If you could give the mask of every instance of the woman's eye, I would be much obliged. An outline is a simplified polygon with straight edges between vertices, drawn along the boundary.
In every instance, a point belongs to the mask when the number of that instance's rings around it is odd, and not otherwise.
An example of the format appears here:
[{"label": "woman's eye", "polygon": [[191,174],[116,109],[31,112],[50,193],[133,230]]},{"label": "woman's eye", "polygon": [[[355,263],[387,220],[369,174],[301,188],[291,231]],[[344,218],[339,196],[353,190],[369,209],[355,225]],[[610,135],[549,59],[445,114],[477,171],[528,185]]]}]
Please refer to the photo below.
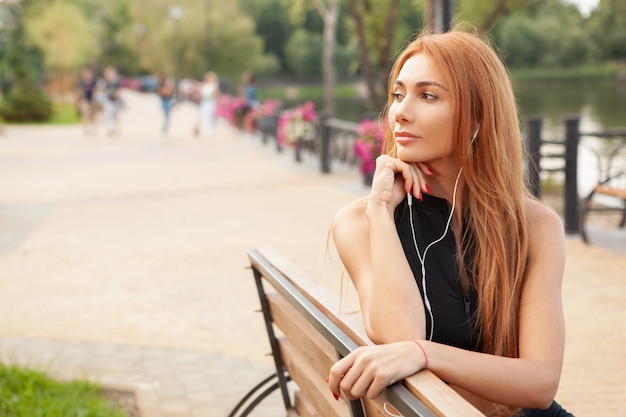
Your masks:
[{"label": "woman's eye", "polygon": [[427,100],[434,100],[438,99],[438,96],[432,93],[428,92],[424,92],[421,96]]},{"label": "woman's eye", "polygon": [[395,101],[399,101],[405,96],[401,93],[399,93],[395,92],[397,93],[392,93],[392,96]]}]

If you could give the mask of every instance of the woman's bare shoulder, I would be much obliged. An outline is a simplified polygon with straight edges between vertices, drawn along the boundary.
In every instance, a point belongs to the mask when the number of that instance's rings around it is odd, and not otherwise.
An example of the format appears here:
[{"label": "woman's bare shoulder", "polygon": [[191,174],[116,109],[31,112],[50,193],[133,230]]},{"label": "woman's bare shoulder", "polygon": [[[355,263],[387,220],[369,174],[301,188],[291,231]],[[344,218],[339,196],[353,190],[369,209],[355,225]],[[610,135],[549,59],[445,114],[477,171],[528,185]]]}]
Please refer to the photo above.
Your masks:
[{"label": "woman's bare shoulder", "polygon": [[333,235],[347,233],[351,234],[355,231],[361,229],[366,228],[367,224],[367,219],[365,213],[366,203],[359,200],[343,208],[335,214],[333,222],[332,231]]},{"label": "woman's bare shoulder", "polygon": [[555,210],[538,200],[531,198],[526,198],[525,203],[526,214],[528,222],[530,226],[543,226],[550,225],[553,227],[562,227],[562,222],[560,217]]},{"label": "woman's bare shoulder", "polygon": [[556,211],[542,202],[528,197],[525,204],[528,232],[530,242],[558,242],[564,240],[564,230],[561,218]]}]

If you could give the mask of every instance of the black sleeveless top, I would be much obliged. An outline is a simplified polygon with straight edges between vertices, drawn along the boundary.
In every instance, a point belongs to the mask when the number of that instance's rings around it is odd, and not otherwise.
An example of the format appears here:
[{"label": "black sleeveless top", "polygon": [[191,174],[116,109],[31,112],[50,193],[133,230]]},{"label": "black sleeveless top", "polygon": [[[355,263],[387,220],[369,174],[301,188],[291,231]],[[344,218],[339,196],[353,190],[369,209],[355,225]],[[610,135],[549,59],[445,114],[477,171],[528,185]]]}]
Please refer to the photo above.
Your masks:
[{"label": "black sleeveless top", "polygon": [[[451,224],[444,238],[430,247],[424,260],[426,273],[426,288],[434,319],[433,341],[468,350],[479,350],[473,319],[477,304],[477,297],[473,285],[465,294],[460,281],[458,255]],[[422,257],[428,245],[442,236],[450,213],[450,208],[446,200],[424,194],[423,203],[413,198],[413,223],[417,245]],[[423,299],[421,262],[417,254],[412,234],[408,203],[406,199],[395,210],[395,222],[401,243]],[[430,338],[431,320],[425,304],[427,337]]]}]

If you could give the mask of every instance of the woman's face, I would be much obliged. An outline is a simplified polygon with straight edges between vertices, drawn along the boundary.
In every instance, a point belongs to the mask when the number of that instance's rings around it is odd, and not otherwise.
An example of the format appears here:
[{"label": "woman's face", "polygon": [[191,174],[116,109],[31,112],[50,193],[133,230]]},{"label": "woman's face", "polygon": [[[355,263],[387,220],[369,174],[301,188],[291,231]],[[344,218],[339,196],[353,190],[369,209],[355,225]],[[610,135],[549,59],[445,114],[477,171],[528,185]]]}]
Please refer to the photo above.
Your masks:
[{"label": "woman's face", "polygon": [[451,138],[453,114],[453,104],[450,88],[446,83],[440,71],[433,65],[425,54],[419,53],[408,59],[402,67],[392,89],[393,100],[388,113],[389,123],[396,142],[398,158],[406,162],[426,162],[431,163],[452,156]]}]

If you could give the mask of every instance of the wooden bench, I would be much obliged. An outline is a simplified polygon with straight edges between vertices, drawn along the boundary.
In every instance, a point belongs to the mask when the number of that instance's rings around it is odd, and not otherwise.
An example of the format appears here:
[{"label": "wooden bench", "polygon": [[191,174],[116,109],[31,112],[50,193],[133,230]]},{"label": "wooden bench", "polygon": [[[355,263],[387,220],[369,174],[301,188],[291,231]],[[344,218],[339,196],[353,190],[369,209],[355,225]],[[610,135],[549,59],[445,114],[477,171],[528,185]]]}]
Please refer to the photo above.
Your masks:
[{"label": "wooden bench", "polygon": [[362,316],[324,286],[316,282],[279,253],[269,247],[247,251],[256,284],[277,373],[255,386],[235,407],[228,417],[247,416],[256,405],[276,389],[280,389],[287,416],[315,417],[400,416],[408,417],[417,416],[430,417],[434,416],[475,417],[484,416],[430,371],[425,370],[389,387],[377,399],[349,400],[342,396],[338,402],[332,396],[325,379],[328,375],[330,367],[339,359],[360,346],[372,344],[364,330]]},{"label": "wooden bench", "polygon": [[[581,235],[584,242],[589,244],[590,240],[587,223],[590,212],[621,212],[621,218],[618,224],[619,229],[626,227],[626,182],[619,181],[626,178],[626,172],[622,172],[615,176],[607,178],[599,183],[587,196],[584,200],[581,209]],[[621,206],[617,204],[609,206],[605,205],[596,205],[596,196],[605,196],[613,198],[620,201]]]}]

